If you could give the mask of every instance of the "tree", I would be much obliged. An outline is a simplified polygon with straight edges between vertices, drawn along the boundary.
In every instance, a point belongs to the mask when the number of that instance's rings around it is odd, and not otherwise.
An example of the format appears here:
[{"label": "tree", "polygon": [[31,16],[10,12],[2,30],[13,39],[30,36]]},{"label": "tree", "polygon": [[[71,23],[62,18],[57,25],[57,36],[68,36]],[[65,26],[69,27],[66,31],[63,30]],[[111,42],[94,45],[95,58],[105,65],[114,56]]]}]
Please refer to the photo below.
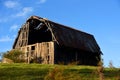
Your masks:
[{"label": "tree", "polygon": [[23,56],[24,58],[24,53],[22,51],[18,50],[13,50],[6,52],[3,56],[3,57],[13,60],[13,62],[17,63],[24,62]]}]

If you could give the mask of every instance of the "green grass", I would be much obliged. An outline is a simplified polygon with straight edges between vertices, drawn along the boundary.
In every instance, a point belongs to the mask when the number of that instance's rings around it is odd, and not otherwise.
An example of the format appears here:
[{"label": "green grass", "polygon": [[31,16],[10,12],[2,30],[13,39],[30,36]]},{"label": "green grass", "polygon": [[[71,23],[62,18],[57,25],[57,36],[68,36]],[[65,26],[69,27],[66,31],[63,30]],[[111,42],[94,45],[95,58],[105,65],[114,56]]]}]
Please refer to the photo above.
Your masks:
[{"label": "green grass", "polygon": [[49,69],[53,66],[47,65],[33,64],[1,64],[0,67],[0,80],[37,80],[35,79],[39,80],[37,79],[42,80],[43,80],[44,76],[47,74],[48,70],[49,72],[48,67]]},{"label": "green grass", "polygon": [[[13,64],[1,64],[0,62],[0,80],[45,80],[43,79],[50,80],[99,80],[99,74],[97,70],[97,67],[91,66],[83,66],[67,65],[50,65],[34,64],[15,64],[17,63]],[[111,69],[109,68],[105,68],[104,71],[104,80],[120,80],[120,69],[116,68]]]}]

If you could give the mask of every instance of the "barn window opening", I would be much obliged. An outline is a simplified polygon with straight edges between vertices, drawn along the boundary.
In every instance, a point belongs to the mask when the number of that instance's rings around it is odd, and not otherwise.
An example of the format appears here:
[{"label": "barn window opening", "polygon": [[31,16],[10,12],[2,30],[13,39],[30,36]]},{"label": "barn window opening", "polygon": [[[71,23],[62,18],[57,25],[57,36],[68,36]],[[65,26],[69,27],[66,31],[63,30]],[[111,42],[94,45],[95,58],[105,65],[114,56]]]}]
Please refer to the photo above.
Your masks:
[{"label": "barn window opening", "polygon": [[32,45],[31,50],[35,50],[35,46],[33,46]]},{"label": "barn window opening", "polygon": [[33,20],[32,21],[30,25],[31,29],[30,27],[29,37],[29,41],[28,44],[32,44],[44,42],[48,42],[52,41],[52,35],[50,29],[43,23],[39,21]]}]

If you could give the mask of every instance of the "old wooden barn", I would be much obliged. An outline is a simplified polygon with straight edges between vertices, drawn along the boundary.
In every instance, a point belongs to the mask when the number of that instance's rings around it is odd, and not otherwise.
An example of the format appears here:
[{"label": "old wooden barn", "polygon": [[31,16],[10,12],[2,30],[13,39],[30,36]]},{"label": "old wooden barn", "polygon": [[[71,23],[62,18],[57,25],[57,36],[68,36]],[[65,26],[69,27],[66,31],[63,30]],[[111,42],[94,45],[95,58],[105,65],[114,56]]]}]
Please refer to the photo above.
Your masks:
[{"label": "old wooden barn", "polygon": [[38,63],[47,64],[57,64],[61,63],[68,64],[73,62],[77,62],[77,64],[88,65],[97,65],[100,60],[101,52],[100,48],[97,43],[93,35],[89,34],[85,32],[81,31],[65,26],[40,17],[36,16],[32,16],[25,22],[27,23],[23,24],[18,33],[18,35],[13,45],[13,49],[17,49],[21,50],[25,53],[24,58],[26,60],[31,61],[35,59]]}]

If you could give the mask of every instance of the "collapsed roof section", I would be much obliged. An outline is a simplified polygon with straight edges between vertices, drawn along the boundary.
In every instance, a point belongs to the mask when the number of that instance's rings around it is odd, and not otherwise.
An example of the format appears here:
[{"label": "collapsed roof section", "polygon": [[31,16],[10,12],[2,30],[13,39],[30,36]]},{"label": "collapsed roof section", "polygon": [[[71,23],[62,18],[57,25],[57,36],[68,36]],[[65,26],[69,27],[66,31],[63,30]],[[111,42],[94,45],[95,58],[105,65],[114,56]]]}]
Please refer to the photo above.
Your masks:
[{"label": "collapsed roof section", "polygon": [[[29,30],[28,41],[27,45],[32,44],[34,44],[38,42],[46,42],[53,41],[57,42],[58,45],[67,47],[74,48],[85,51],[88,51],[94,53],[98,53],[100,54],[101,52],[99,47],[93,35],[80,31],[77,30],[63,25],[59,24],[43,18],[36,16],[31,16],[26,22],[26,23],[29,22]],[[18,39],[18,37],[17,37],[13,46],[13,48],[14,48]],[[19,32],[18,35],[20,34]],[[21,29],[20,30],[21,32]]]}]

